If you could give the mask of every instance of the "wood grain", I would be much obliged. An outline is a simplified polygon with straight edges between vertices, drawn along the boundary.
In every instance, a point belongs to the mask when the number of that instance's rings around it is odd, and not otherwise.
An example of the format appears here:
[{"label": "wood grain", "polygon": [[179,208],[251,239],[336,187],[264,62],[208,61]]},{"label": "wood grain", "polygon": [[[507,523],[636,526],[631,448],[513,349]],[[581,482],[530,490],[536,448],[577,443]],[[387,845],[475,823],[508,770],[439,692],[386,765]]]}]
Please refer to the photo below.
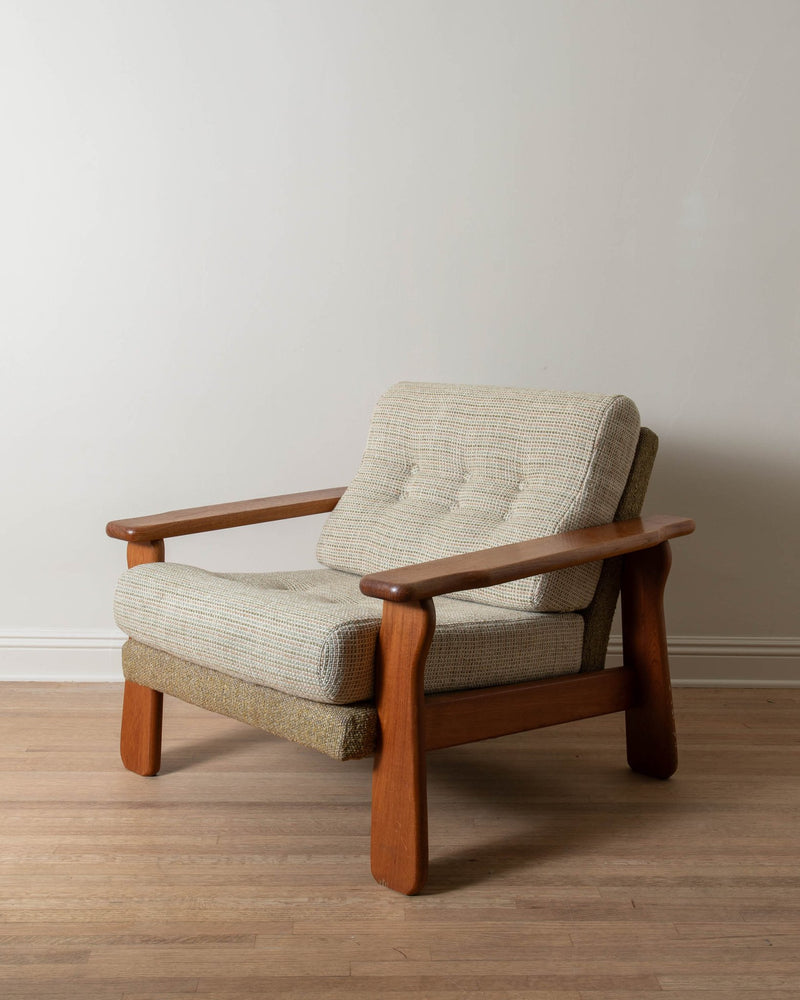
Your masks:
[{"label": "wood grain", "polygon": [[[143,776],[155,776],[160,769],[161,757],[163,693],[140,685],[126,679],[124,690],[120,737],[120,753],[123,764],[127,769]],[[127,560],[129,568],[150,563],[161,562],[165,557],[165,546],[162,538],[148,541],[132,541],[127,544]]]},{"label": "wood grain", "polygon": [[676,689],[682,755],[680,772],[666,785],[630,773],[624,760],[624,716],[616,714],[428,754],[430,820],[433,833],[428,890],[412,898],[387,892],[365,877],[369,851],[369,760],[342,764],[171,698],[166,704],[165,769],[157,782],[143,781],[120,767],[116,751],[120,684],[0,684],[0,995],[5,1000],[229,1000],[396,1000],[408,996],[434,1000],[678,1000],[795,1000],[800,989],[800,881],[797,870],[797,818],[800,813],[800,690]]},{"label": "wood grain", "polygon": [[128,569],[139,565],[164,561],[165,557],[165,546],[163,538],[140,542],[129,542],[126,551]]},{"label": "wood grain", "polygon": [[111,537],[127,541],[146,542],[159,539],[303,516],[332,511],[345,491],[343,487],[177,510],[146,516],[110,521],[105,532]]},{"label": "wood grain", "polygon": [[426,658],[435,627],[435,614],[433,601],[402,604],[385,603],[378,642],[375,701],[379,719],[379,740],[373,767],[371,836],[371,870],[376,881],[401,893],[414,894],[424,885],[428,867],[428,843],[424,708],[424,675]]},{"label": "wood grain", "polygon": [[162,729],[163,693],[126,679],[124,690],[120,742],[120,753],[123,764],[129,770],[143,776],[155,776],[160,769]]},{"label": "wood grain", "polygon": [[636,672],[638,684],[637,701],[626,711],[626,738],[629,764],[634,771],[665,780],[677,770],[677,744],[672,699],[663,604],[663,594],[671,563],[670,545],[663,541],[659,546],[626,556],[623,566],[622,593],[623,654],[624,663]]},{"label": "wood grain", "polygon": [[637,690],[635,673],[632,669],[621,667],[597,672],[489,688],[461,691],[429,696],[425,698],[425,745],[428,750],[443,748],[624,710],[635,704]]},{"label": "wood grain", "polygon": [[689,534],[694,531],[695,525],[691,519],[666,515],[643,517],[477,551],[368,575],[362,578],[360,588],[365,595],[392,601],[417,601],[461,590],[490,586],[588,562],[600,560],[651,547],[671,538]]}]

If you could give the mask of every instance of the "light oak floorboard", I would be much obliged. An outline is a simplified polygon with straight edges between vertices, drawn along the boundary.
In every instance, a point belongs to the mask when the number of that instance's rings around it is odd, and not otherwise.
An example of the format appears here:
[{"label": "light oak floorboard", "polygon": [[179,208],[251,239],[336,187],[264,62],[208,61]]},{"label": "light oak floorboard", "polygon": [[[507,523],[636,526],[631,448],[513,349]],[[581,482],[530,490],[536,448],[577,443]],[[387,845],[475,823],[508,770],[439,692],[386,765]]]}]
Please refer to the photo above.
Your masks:
[{"label": "light oak floorboard", "polygon": [[165,701],[163,772],[155,779],[125,772],[118,758],[121,685],[0,684],[0,997],[7,1000],[233,1000],[261,997],[312,1000],[423,997],[429,1000],[680,1000],[786,1000],[800,996],[800,696],[795,690],[678,690],[675,694],[680,750],[679,773],[667,783],[639,777],[626,768],[622,715],[591,720],[429,754],[431,872],[425,894],[407,899],[376,886],[369,875],[370,761],[342,764],[171,699]]}]

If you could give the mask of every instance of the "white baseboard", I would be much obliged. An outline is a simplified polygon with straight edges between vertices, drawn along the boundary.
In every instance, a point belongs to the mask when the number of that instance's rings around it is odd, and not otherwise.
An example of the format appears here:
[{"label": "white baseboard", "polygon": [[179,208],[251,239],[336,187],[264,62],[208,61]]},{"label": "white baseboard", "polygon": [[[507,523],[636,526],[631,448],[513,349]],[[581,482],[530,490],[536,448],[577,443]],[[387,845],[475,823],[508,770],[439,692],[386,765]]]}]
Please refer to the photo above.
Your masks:
[{"label": "white baseboard", "polygon": [[[675,686],[768,687],[800,687],[800,637],[671,636],[668,641],[672,676]],[[0,681],[95,682],[121,682],[120,649],[126,637],[116,630],[79,630],[38,628],[25,630],[0,630]],[[621,663],[621,638],[612,636],[609,646],[609,666]]]},{"label": "white baseboard", "polygon": [[[800,637],[679,636],[669,636],[668,641],[671,675],[674,686],[697,687],[800,687]],[[608,650],[608,666],[619,665],[622,661],[622,642],[620,636],[611,636]]]},{"label": "white baseboard", "polygon": [[120,649],[126,637],[118,630],[36,628],[25,630],[0,630],[0,681],[79,682],[118,682],[123,680],[121,665]]}]

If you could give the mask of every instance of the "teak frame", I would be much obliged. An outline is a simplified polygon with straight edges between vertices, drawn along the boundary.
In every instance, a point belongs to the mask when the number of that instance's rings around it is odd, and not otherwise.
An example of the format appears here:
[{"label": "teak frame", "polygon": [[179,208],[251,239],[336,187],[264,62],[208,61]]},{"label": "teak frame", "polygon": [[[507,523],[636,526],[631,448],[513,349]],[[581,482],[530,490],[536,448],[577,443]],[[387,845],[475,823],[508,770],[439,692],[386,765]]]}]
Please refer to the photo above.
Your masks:
[{"label": "teak frame", "polygon": [[[380,729],[373,770],[371,841],[372,873],[378,882],[405,894],[418,893],[426,881],[428,860],[425,751],[625,710],[628,764],[635,772],[667,779],[678,765],[663,610],[663,593],[670,566],[669,539],[693,532],[693,520],[660,514],[556,535],[365,576],[360,583],[363,594],[384,600],[377,650],[375,696]],[[622,597],[624,667],[538,681],[426,696],[424,692],[425,660],[435,628],[434,597],[461,590],[483,587],[615,556],[623,556]],[[177,511],[108,523],[107,534],[128,542],[128,567],[165,560],[164,538],[331,511],[345,490],[334,489]],[[121,754],[125,767],[141,775],[155,775],[160,767],[162,693],[126,680],[122,715]]]}]

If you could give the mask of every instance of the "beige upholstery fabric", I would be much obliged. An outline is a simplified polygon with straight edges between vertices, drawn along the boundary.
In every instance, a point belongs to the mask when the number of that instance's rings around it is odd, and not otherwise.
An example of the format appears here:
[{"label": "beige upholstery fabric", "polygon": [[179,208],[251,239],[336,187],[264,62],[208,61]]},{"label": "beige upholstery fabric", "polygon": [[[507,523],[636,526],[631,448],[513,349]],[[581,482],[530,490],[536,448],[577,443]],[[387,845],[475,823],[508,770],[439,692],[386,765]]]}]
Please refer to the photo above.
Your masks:
[{"label": "beige upholstery fabric", "polygon": [[176,697],[184,701],[235,719],[341,760],[362,758],[374,753],[378,721],[376,709],[372,704],[332,705],[311,701],[270,689],[173,656],[129,639],[122,648],[123,671],[126,679]]},{"label": "beige upholstery fabric", "polygon": [[[600,578],[592,601],[582,614],[585,621],[581,671],[586,672],[604,668],[610,631],[620,589],[622,566],[622,557],[603,561]],[[638,517],[641,513],[658,447],[658,436],[648,428],[643,427],[640,432],[639,440],[627,484],[613,520],[620,521]]]},{"label": "beige upholstery fabric", "polygon": [[[382,607],[380,602],[359,593],[359,577],[329,569],[267,574],[216,574],[180,564],[158,563],[134,567],[120,578],[115,603],[115,618],[120,628],[140,643],[243,680],[320,702],[344,704],[366,700],[373,694],[374,654]],[[579,614],[537,614],[442,598],[436,600],[437,626],[427,662],[425,689],[430,692],[490,686],[577,672],[580,666],[583,620]]]},{"label": "beige upholstery fabric", "polygon": [[[617,396],[477,386],[400,383],[384,394],[375,411],[361,468],[322,531],[317,553],[320,562],[333,568],[362,574],[612,521],[628,476],[639,433],[639,414],[631,399]],[[560,612],[581,610],[590,603],[601,571],[599,562],[503,585],[460,593],[453,598],[526,611]]]},{"label": "beige upholstery fabric", "polygon": [[[374,705],[366,702],[349,705],[330,705],[297,697],[187,661],[129,639],[123,648],[123,671],[126,678],[212,711],[231,717],[339,760],[359,759],[374,754],[378,722]],[[605,560],[594,598],[583,615],[585,621],[581,671],[600,670],[604,664],[609,632],[619,590],[621,559]],[[617,510],[615,520],[622,520],[638,516],[641,511],[658,444],[657,436],[647,428],[642,428],[628,482]]]}]

